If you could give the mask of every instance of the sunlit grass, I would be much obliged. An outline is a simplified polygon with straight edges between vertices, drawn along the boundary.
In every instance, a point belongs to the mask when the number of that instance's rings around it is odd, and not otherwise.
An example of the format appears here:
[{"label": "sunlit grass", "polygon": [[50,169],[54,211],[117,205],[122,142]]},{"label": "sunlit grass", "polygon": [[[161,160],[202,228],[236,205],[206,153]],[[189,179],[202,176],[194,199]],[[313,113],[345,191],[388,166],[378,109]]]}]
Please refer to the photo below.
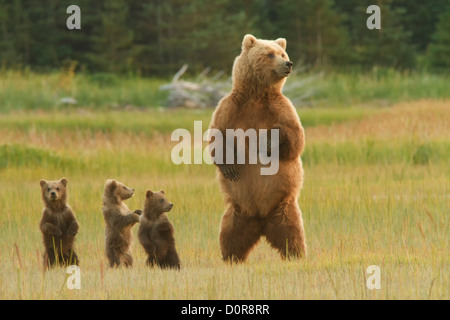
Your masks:
[{"label": "sunlit grass", "polygon": [[[58,72],[46,74],[35,73],[28,70],[18,71],[0,70],[0,113],[37,110],[66,111],[74,108],[61,102],[62,98],[70,97],[77,101],[75,108],[82,108],[86,110],[116,110],[131,109],[140,110],[157,109],[166,104],[168,92],[159,90],[161,85],[169,83],[170,79],[145,78],[131,75],[119,77],[113,74],[96,74],[74,73],[72,69],[62,69]],[[398,71],[393,69],[375,68],[368,72],[325,72],[318,75],[313,71],[291,76],[286,83],[286,95],[294,100],[297,106],[327,107],[327,110],[317,112],[324,122],[330,123],[342,120],[342,115],[349,113],[365,113],[364,109],[348,110],[348,106],[373,106],[384,107],[404,101],[413,101],[421,99],[450,99],[450,88],[448,75],[441,75],[418,72]],[[227,72],[223,80],[229,88],[231,83]],[[99,122],[94,125],[103,128],[105,123]],[[183,80],[191,80],[187,75]],[[340,109],[337,113],[336,106]]]},{"label": "sunlit grass", "polygon": [[64,110],[70,107],[60,102],[62,98],[69,97],[77,100],[77,105],[85,108],[105,110],[120,109],[129,106],[142,109],[155,108],[163,104],[167,94],[159,90],[159,86],[167,82],[166,80],[144,78],[132,76],[120,78],[112,74],[100,74],[96,75],[76,74],[68,70],[47,74],[39,74],[27,71],[2,71],[0,73],[0,112],[39,110]]},{"label": "sunlit grass", "polygon": [[[304,155],[305,183],[299,201],[305,224],[309,256],[303,260],[285,261],[262,239],[244,264],[231,266],[221,261],[218,240],[219,223],[224,207],[213,165],[174,165],[169,157],[175,142],[170,141],[170,130],[178,128],[192,129],[194,120],[203,120],[203,131],[208,127],[211,111],[193,112],[92,112],[85,114],[67,112],[13,113],[0,116],[0,247],[0,298],[5,299],[327,299],[449,299],[449,257],[448,252],[450,195],[449,140],[449,102],[429,100],[397,105],[389,109],[343,110],[344,118],[331,122],[333,111],[298,109],[299,115],[305,125],[307,143]],[[169,216],[173,224],[182,267],[181,272],[145,268],[145,254],[136,237],[133,245],[134,268],[109,270],[104,252],[104,224],[101,212],[101,198],[105,179],[113,177],[135,188],[135,196],[126,202],[131,209],[142,208],[146,189],[165,190],[167,196],[175,205]],[[64,286],[65,274],[63,268],[42,273],[42,242],[38,225],[41,215],[40,178],[57,179],[66,176],[69,180],[69,201],[81,226],[76,245],[81,261],[82,290],[69,290]],[[381,269],[381,290],[368,290],[365,285],[368,265],[378,265]]]}]

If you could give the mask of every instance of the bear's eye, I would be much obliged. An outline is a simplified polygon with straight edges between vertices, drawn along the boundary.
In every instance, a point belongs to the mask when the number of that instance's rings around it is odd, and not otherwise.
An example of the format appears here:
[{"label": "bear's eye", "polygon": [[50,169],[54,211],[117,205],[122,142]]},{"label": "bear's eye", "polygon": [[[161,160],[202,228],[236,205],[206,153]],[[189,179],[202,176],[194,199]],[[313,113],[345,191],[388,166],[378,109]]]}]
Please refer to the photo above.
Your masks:
[{"label": "bear's eye", "polygon": [[162,203],[164,202],[164,199],[160,199],[159,202]]},{"label": "bear's eye", "polygon": [[60,190],[58,186],[56,189],[59,193]]},{"label": "bear's eye", "polygon": [[49,188],[47,188],[47,190],[49,193],[51,189]]},{"label": "bear's eye", "polygon": [[269,53],[267,56],[272,59],[275,57],[274,53]]},{"label": "bear's eye", "polygon": [[285,54],[282,54],[282,58],[285,58]]}]

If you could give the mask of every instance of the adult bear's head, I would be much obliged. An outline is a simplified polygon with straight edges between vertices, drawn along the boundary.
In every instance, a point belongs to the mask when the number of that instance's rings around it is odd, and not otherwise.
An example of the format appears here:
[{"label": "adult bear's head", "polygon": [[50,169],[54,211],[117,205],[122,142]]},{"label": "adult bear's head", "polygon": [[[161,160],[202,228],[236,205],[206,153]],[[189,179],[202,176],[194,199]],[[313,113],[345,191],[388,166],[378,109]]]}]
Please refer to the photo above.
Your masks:
[{"label": "adult bear's head", "polygon": [[275,40],[267,40],[257,39],[252,35],[248,34],[244,36],[241,54],[235,60],[233,67],[233,82],[234,86],[247,87],[249,85],[253,87],[264,88],[275,86],[281,89],[287,76],[291,74],[293,64],[289,59],[288,55],[285,50],[287,42],[284,38],[279,38]]}]

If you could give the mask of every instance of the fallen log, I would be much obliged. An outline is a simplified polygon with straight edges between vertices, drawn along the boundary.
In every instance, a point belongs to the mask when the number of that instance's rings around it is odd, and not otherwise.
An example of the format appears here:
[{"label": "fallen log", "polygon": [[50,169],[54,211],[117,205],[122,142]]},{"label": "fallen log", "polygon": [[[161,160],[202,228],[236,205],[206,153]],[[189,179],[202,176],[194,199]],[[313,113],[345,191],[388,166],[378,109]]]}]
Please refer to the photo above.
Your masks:
[{"label": "fallen log", "polygon": [[183,107],[192,108],[206,108],[215,107],[219,101],[227,93],[223,89],[225,85],[224,83],[217,81],[222,77],[223,72],[218,73],[210,79],[205,76],[209,73],[209,69],[205,69],[197,78],[197,82],[181,81],[180,79],[187,70],[189,66],[183,65],[182,67],[174,76],[171,83],[160,86],[159,90],[170,91],[166,103],[166,107],[171,108]]}]

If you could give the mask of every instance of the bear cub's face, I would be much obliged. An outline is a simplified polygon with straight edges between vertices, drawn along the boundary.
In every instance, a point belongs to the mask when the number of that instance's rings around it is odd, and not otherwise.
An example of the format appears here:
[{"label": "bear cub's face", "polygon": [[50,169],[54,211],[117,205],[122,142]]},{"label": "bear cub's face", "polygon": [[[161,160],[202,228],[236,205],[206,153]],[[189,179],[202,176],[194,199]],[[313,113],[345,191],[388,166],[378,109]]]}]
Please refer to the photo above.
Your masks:
[{"label": "bear cub's face", "polygon": [[105,193],[111,195],[109,196],[118,200],[124,200],[128,199],[132,197],[134,193],[134,189],[128,187],[122,183],[117,181],[114,179],[109,179],[106,181],[105,188]]},{"label": "bear cub's face", "polygon": [[42,195],[45,201],[52,202],[56,202],[60,200],[64,200],[66,197],[66,189],[68,181],[66,178],[63,178],[57,181],[51,181],[41,180],[40,183],[41,188],[42,192]]},{"label": "bear cub's face", "polygon": [[151,190],[147,190],[146,195],[145,206],[144,211],[146,212],[150,211],[154,212],[159,213],[169,212],[172,208],[173,204],[169,202],[165,196],[165,192],[162,190],[159,192],[152,192]]}]

